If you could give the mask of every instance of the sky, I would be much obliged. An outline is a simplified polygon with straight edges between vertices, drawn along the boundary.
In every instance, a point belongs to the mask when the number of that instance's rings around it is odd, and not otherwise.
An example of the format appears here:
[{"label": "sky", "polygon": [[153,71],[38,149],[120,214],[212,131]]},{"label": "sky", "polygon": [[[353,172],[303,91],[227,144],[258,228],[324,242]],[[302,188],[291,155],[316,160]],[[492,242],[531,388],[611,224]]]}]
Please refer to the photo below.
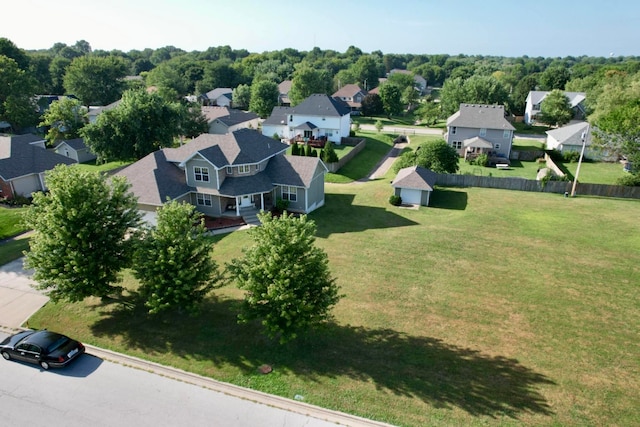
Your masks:
[{"label": "sky", "polygon": [[290,48],[305,52],[315,48],[344,52],[352,45],[367,53],[380,50],[384,53],[493,55],[513,57],[618,56],[640,56],[640,0],[532,0],[314,0],[108,0],[9,0],[2,7],[0,35],[25,50],[48,49],[58,42],[73,45],[79,40],[87,40],[93,49],[130,51],[172,46],[188,51],[204,51],[209,47],[226,46],[258,53]]}]

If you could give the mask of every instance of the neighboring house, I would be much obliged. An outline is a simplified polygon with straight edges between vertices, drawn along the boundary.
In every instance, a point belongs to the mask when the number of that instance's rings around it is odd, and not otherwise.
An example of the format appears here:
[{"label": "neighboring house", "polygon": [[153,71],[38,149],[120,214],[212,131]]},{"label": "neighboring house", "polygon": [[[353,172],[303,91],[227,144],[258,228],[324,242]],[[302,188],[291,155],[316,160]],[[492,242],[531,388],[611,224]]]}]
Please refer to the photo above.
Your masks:
[{"label": "neighboring house", "polygon": [[287,145],[249,129],[243,129],[222,135],[203,134],[178,148],[165,148],[150,154],[115,174],[126,177],[132,186],[131,190],[138,198],[138,208],[147,213],[146,218],[153,217],[155,210],[169,200],[183,201],[195,205],[197,210],[208,216],[217,217],[224,215],[242,216],[244,211],[267,210],[279,199],[289,201],[288,210],[292,212],[308,213],[324,205],[324,177],[328,169],[320,159],[312,157],[286,156]]},{"label": "neighboring house", "polygon": [[591,149],[592,140],[588,122],[578,122],[555,129],[547,131],[546,146],[547,150],[557,150],[564,154],[572,151],[577,152],[581,152],[584,141],[585,149],[584,157],[591,159],[602,159],[602,153],[596,150]]},{"label": "neighboring house", "polygon": [[389,73],[389,75],[393,75],[394,73],[398,73],[410,75],[413,75],[414,80],[415,84],[415,88],[419,91],[420,95],[425,95],[427,88],[427,82],[425,78],[419,75],[415,74],[410,71],[401,69],[392,69]]},{"label": "neighboring house", "polygon": [[74,139],[61,141],[54,149],[55,154],[56,153],[72,159],[79,163],[87,162],[96,159],[97,156],[90,151],[82,138],[78,138]]},{"label": "neighboring house", "polygon": [[313,94],[294,107],[275,107],[270,116],[262,124],[262,134],[271,137],[277,134],[283,140],[326,138],[336,144],[341,144],[341,138],[349,136],[351,120],[350,115],[351,108],[343,101],[324,94]]},{"label": "neighboring house", "polygon": [[513,136],[515,129],[505,117],[504,107],[500,105],[468,104],[461,104],[459,110],[447,119],[447,131],[444,136],[445,141],[456,149],[460,155],[466,159],[481,154],[509,159],[511,151]]},{"label": "neighboring house", "polygon": [[361,107],[362,101],[367,94],[368,93],[355,84],[347,84],[334,93],[331,97],[338,98],[347,103],[351,109],[351,114],[359,114]]},{"label": "neighboring house", "polygon": [[87,116],[89,124],[92,124],[96,122],[97,118],[102,112],[110,110],[115,108],[121,103],[121,99],[106,106],[90,106],[88,110]]},{"label": "neighboring house", "polygon": [[230,107],[232,102],[232,88],[216,88],[202,95],[201,94],[202,105],[211,106]]},{"label": "neighboring house", "polygon": [[403,204],[407,204],[428,206],[431,194],[435,186],[436,178],[436,173],[428,169],[418,166],[414,166],[401,169],[391,184],[394,189],[396,195],[401,197]]},{"label": "neighboring house", "polygon": [[[550,92],[548,91],[530,91],[526,98],[526,102],[524,118],[524,122],[530,125],[535,123],[537,117],[541,111],[541,104],[544,99]],[[569,102],[574,113],[574,119],[583,120],[586,116],[586,111],[583,103],[586,98],[586,94],[582,92],[564,92],[565,96],[569,99]]]},{"label": "neighboring house", "polygon": [[17,136],[0,135],[0,196],[11,200],[17,196],[30,197],[34,192],[46,190],[44,176],[47,171],[52,169],[59,164],[71,165],[76,162],[72,159],[55,153],[46,149],[44,139],[35,135],[29,134]]},{"label": "neighboring house", "polygon": [[291,102],[289,97],[289,93],[291,89],[292,84],[292,80],[285,80],[278,85],[279,93],[279,99],[278,104],[281,106],[290,106]]},{"label": "neighboring house", "polygon": [[227,107],[209,106],[202,106],[202,114],[206,117],[209,128],[208,134],[223,134],[235,131],[243,128],[258,129],[260,122],[259,116],[252,112],[247,112]]}]

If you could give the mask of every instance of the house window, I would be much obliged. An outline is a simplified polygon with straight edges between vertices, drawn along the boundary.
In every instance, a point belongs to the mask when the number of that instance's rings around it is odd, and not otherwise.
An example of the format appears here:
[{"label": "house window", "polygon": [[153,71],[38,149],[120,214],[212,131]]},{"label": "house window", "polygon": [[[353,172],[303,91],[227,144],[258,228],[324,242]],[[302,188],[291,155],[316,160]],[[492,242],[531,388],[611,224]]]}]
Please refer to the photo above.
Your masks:
[{"label": "house window", "polygon": [[457,131],[457,127],[451,127],[451,134],[454,135],[455,135]]},{"label": "house window", "polygon": [[481,128],[480,131],[479,136],[484,137],[486,136],[487,130],[486,128]]},{"label": "house window", "polygon": [[282,199],[284,200],[288,200],[294,202],[298,201],[297,200],[297,196],[296,187],[284,186],[282,188]]},{"label": "house window", "polygon": [[510,138],[511,133],[510,130],[504,130],[503,133],[503,139],[507,139]]},{"label": "house window", "polygon": [[227,172],[228,175],[232,175],[233,173],[233,168],[230,166],[229,166],[226,168]]},{"label": "house window", "polygon": [[239,175],[240,174],[246,174],[250,173],[250,165],[240,165],[238,168]]},{"label": "house window", "polygon": [[208,168],[204,167],[197,167],[197,165],[194,169],[195,181],[198,182],[209,182],[209,172]]},{"label": "house window", "polygon": [[289,122],[292,122],[293,121],[293,117],[291,114],[289,117]]},{"label": "house window", "polygon": [[458,150],[461,149],[462,149],[462,141],[453,141],[452,144],[453,147]]},{"label": "house window", "polygon": [[197,205],[202,206],[212,206],[212,202],[211,195],[207,194],[200,193],[196,193],[197,201]]},{"label": "house window", "polygon": [[499,144],[501,143],[495,143],[494,145],[494,149],[496,150],[500,150],[501,145]]}]

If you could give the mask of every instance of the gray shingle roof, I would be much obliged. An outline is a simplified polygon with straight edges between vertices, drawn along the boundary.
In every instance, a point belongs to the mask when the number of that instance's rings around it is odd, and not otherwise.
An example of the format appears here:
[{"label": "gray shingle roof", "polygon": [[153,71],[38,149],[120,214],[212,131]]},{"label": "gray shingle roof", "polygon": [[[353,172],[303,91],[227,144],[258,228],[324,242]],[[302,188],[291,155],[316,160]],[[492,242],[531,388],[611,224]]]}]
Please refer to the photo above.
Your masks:
[{"label": "gray shingle roof", "polygon": [[255,164],[287,150],[289,146],[250,129],[241,129],[230,133],[222,135],[203,134],[184,145],[178,148],[166,149],[168,160],[179,163],[184,162],[198,153],[218,168],[234,165],[247,164]]},{"label": "gray shingle roof", "polygon": [[338,97],[340,98],[345,97],[352,98],[360,92],[364,95],[366,94],[358,85],[354,84],[347,84],[331,95],[334,97]]},{"label": "gray shingle roof", "polygon": [[218,99],[219,97],[224,96],[231,100],[232,96],[232,89],[230,88],[217,88],[210,91],[205,94],[206,98],[212,100]]},{"label": "gray shingle roof", "polygon": [[43,148],[32,144],[32,142],[44,141],[43,139],[34,135],[22,135],[20,136],[0,136],[0,177],[5,180],[9,180],[28,175],[41,173],[52,169],[59,164],[75,164],[74,160]]},{"label": "gray shingle roof", "polygon": [[[547,135],[552,137],[561,144],[565,145],[582,146],[582,134],[587,131],[589,124],[586,122],[579,122],[551,130],[546,131]],[[590,131],[586,137],[585,146],[591,146],[591,134]]]},{"label": "gray shingle roof", "polygon": [[218,120],[229,127],[238,124],[254,120],[260,117],[254,113],[226,107],[214,106],[202,106],[202,113],[206,118],[208,123]]},{"label": "gray shingle roof", "polygon": [[87,147],[83,138],[75,138],[77,139],[65,140],[61,141],[55,148],[57,149],[60,145],[65,144],[69,146],[71,148],[77,151],[88,148]]},{"label": "gray shingle roof", "polygon": [[506,119],[504,115],[504,107],[500,105],[468,104],[461,104],[458,111],[448,118],[447,122],[447,126],[451,126],[481,129],[481,128],[490,129],[516,130]]},{"label": "gray shingle roof", "polygon": [[417,166],[404,168],[399,171],[392,183],[392,187],[397,188],[402,188],[433,191],[436,181],[437,175],[431,170]]},{"label": "gray shingle roof", "polygon": [[287,122],[287,116],[293,111],[293,107],[275,106],[270,115],[267,119],[263,121],[263,125],[285,125]]},{"label": "gray shingle roof", "polygon": [[312,94],[299,104],[292,108],[291,114],[336,117],[341,117],[347,114],[350,114],[350,107],[343,101],[339,99],[331,97],[325,94]]},{"label": "gray shingle roof", "polygon": [[126,177],[132,186],[131,190],[138,198],[138,203],[143,204],[159,206],[166,202],[168,198],[173,199],[189,192],[192,190],[186,183],[186,177],[184,171],[179,168],[175,163],[168,161],[166,154],[167,149],[163,149],[152,153],[118,172],[114,175]]},{"label": "gray shingle roof", "polygon": [[266,172],[271,178],[273,184],[282,185],[286,185],[309,188],[319,166],[327,171],[326,167],[319,158],[314,157],[294,156],[277,156],[270,160]]},{"label": "gray shingle roof", "polygon": [[[582,92],[563,92],[569,100],[571,107],[574,107],[586,99],[586,93]],[[540,104],[544,99],[551,91],[530,91],[527,97],[530,101],[532,105]]]}]

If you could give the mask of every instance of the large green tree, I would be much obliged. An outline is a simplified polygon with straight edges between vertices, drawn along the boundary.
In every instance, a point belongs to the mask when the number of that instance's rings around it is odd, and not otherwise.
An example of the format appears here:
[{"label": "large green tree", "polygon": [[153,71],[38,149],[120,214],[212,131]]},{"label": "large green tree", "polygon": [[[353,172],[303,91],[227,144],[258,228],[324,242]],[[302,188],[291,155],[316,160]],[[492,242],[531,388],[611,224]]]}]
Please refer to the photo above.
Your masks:
[{"label": "large green tree", "polygon": [[399,115],[403,111],[402,96],[400,88],[396,85],[392,83],[385,82],[380,86],[379,90],[379,94],[382,101],[384,111],[388,118],[392,117],[390,116]]},{"label": "large green tree", "polygon": [[332,79],[328,72],[323,69],[317,70],[305,64],[297,68],[293,75],[291,87],[289,95],[292,105],[296,105],[298,104],[313,94],[328,94],[332,86]]},{"label": "large green tree", "polygon": [[44,290],[55,301],[59,300],[80,301],[88,296],[105,297],[120,293],[121,288],[117,284],[120,270],[130,265],[132,250],[132,240],[126,238],[130,230],[139,226],[140,215],[137,209],[137,200],[129,191],[129,185],[124,178],[116,177],[109,179],[104,175],[86,171],[76,167],[59,165],[45,176],[48,193],[34,193],[33,203],[25,215],[25,224],[34,231],[30,241],[30,249],[26,254],[25,265],[35,271],[33,277],[39,290]]},{"label": "large green tree", "polygon": [[561,126],[569,122],[573,116],[573,114],[569,100],[562,90],[554,89],[542,100],[540,108],[541,112],[538,117],[538,120],[551,126]]},{"label": "large green tree", "polygon": [[455,149],[443,140],[428,142],[424,143],[417,147],[415,151],[406,151],[394,165],[394,169],[396,173],[403,168],[417,165],[431,170],[437,173],[445,173],[452,174],[457,172],[458,168],[459,155]]},{"label": "large green tree", "polygon": [[315,245],[316,224],[305,216],[295,217],[284,212],[281,217],[274,217],[269,213],[258,214],[262,225],[248,230],[254,241],[254,246],[244,250],[244,257],[232,260],[227,266],[230,276],[246,294],[240,317],[240,321],[260,320],[269,337],[279,339],[281,343],[294,339],[302,332],[330,318],[330,309],[340,300],[339,289],[329,271],[327,254]]},{"label": "large green tree", "polygon": [[[113,109],[105,111],[99,115],[95,123],[85,126],[81,133],[87,145],[98,157],[102,161],[125,160],[137,160],[158,149],[172,146],[175,138],[184,135],[193,136],[207,131],[198,110],[190,110],[191,106],[175,101],[169,101],[157,93],[139,89],[125,92],[119,105]],[[199,124],[193,121],[200,120]]]},{"label": "large green tree", "polygon": [[381,98],[379,94],[373,93],[368,93],[363,99],[361,106],[361,114],[366,117],[368,117],[382,114],[384,111],[384,106]]},{"label": "large green tree", "polygon": [[67,93],[75,95],[85,106],[96,105],[107,105],[119,99],[124,89],[124,78],[127,74],[128,68],[123,59],[117,56],[111,56],[103,57],[91,55],[76,57],[67,68],[64,78],[64,87]]},{"label": "large green tree", "polygon": [[141,282],[139,293],[151,314],[172,310],[191,312],[196,312],[199,304],[213,287],[219,278],[217,274],[217,265],[211,256],[213,243],[207,236],[202,214],[196,211],[193,205],[173,201],[164,204],[157,212],[157,225],[145,231],[136,248],[133,259],[133,269],[135,277]]},{"label": "large green tree", "polygon": [[20,69],[15,60],[0,54],[0,121],[6,121],[10,123],[14,129],[19,129],[37,123],[37,115],[34,104],[32,100],[36,86],[36,82],[31,77],[27,71]]},{"label": "large green tree", "polygon": [[268,80],[261,80],[251,85],[251,95],[249,107],[249,110],[254,112],[261,117],[264,118],[270,115],[274,107],[278,104],[279,92],[278,86],[275,82]]},{"label": "large green tree", "polygon": [[633,167],[632,171],[636,175],[640,175],[640,136],[640,98],[628,101],[624,104],[616,107],[606,114],[600,116],[596,124],[596,138],[598,145],[611,154],[617,154],[625,157],[632,163]]},{"label": "large green tree", "polygon": [[85,125],[85,121],[87,110],[78,99],[68,98],[52,102],[48,109],[45,112],[40,126],[49,127],[45,137],[50,145],[54,145],[61,140],[78,138],[80,135],[80,131]]},{"label": "large green tree", "polygon": [[233,107],[244,110],[248,109],[250,104],[251,96],[251,87],[245,84],[241,84],[232,90],[232,99]]}]

